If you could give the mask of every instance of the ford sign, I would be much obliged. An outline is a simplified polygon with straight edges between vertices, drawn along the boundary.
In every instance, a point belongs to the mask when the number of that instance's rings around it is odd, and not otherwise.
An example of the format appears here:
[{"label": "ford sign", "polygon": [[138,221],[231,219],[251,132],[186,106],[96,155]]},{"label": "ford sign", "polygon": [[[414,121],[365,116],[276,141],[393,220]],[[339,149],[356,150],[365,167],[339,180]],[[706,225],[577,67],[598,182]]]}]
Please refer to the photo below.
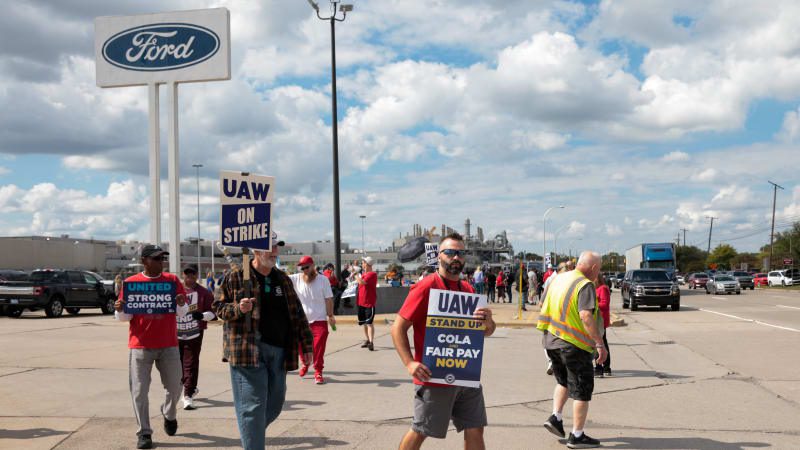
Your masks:
[{"label": "ford sign", "polygon": [[135,27],[116,34],[105,41],[102,47],[102,56],[108,63],[121,68],[137,71],[167,71],[191,66],[202,62],[212,57],[220,49],[220,40],[218,35],[207,28],[187,23],[161,23]]}]

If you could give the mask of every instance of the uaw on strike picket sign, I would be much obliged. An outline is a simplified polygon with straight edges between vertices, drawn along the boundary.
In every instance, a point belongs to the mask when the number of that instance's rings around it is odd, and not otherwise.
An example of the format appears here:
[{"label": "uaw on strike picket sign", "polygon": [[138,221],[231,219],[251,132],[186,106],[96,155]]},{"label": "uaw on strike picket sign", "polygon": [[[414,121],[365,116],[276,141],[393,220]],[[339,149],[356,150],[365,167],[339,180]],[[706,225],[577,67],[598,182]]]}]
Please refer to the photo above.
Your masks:
[{"label": "uaw on strike picket sign", "polygon": [[271,250],[271,209],[273,198],[274,177],[238,172],[222,171],[220,180],[221,226],[221,243],[225,246],[265,250]]},{"label": "uaw on strike picket sign", "polygon": [[432,371],[432,377],[428,382],[469,387],[480,387],[480,379],[482,363],[485,325],[472,317],[476,310],[487,306],[487,296],[465,292],[431,289],[429,296],[428,311],[422,363]]},{"label": "uaw on strike picket sign", "polygon": [[174,283],[165,281],[127,281],[123,283],[124,312],[127,314],[164,314],[176,312],[176,288]]}]

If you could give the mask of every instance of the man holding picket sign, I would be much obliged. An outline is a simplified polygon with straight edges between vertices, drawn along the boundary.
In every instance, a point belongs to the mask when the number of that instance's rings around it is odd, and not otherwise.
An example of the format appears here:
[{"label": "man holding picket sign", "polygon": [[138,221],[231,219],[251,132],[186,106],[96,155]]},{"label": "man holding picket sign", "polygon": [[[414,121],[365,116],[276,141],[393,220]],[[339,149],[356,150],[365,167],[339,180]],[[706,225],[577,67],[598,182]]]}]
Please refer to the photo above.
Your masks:
[{"label": "man holding picket sign", "polygon": [[[439,244],[439,267],[437,271],[415,284],[410,291],[392,327],[392,337],[397,352],[415,384],[414,411],[412,426],[400,443],[400,449],[419,449],[427,437],[445,438],[451,418],[458,432],[464,430],[465,448],[470,449],[484,449],[483,428],[488,425],[482,388],[478,382],[476,387],[469,387],[431,383],[432,370],[422,363],[426,345],[425,340],[429,306],[429,296],[432,289],[472,294],[473,290],[469,283],[458,279],[464,266],[465,246],[462,235],[454,233],[444,237]],[[490,336],[496,328],[490,308],[478,307],[470,318],[482,327],[484,336]],[[412,357],[407,332],[410,327],[414,327],[414,341],[415,353]]]},{"label": "man holding picket sign", "polygon": [[156,365],[166,392],[166,398],[160,409],[164,422],[165,432],[172,437],[177,431],[176,407],[181,395],[182,387],[181,378],[182,372],[177,339],[177,317],[184,317],[189,309],[186,300],[184,287],[178,277],[170,273],[162,273],[164,263],[169,253],[155,245],[145,245],[141,251],[141,263],[144,267],[144,271],[125,280],[118,299],[115,304],[115,316],[118,321],[129,321],[129,384],[138,426],[137,449],[152,449],[152,444],[148,398],[152,367]]}]

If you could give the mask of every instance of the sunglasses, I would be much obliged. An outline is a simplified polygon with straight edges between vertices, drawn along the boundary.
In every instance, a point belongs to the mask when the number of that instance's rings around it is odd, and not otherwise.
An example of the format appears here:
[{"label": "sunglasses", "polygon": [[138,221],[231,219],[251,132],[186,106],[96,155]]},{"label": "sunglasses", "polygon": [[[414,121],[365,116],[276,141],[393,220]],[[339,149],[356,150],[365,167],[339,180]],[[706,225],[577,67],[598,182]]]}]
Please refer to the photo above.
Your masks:
[{"label": "sunglasses", "polygon": [[300,269],[302,270],[306,270],[310,268],[310,266],[301,266]]},{"label": "sunglasses", "polygon": [[445,249],[440,251],[440,253],[442,253],[449,257],[457,257],[455,256],[461,257],[465,256],[466,252],[465,250]]}]

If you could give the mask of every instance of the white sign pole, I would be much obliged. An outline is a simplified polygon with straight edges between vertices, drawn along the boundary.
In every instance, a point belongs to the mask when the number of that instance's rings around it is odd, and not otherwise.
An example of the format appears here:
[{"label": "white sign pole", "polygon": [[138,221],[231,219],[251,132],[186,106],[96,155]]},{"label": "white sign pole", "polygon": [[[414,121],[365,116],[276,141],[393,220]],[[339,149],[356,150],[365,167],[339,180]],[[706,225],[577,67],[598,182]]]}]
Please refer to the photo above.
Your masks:
[{"label": "white sign pole", "polygon": [[174,82],[167,83],[168,97],[168,156],[169,212],[169,228],[170,232],[169,251],[170,273],[180,274],[180,238],[179,183],[178,179],[179,161],[178,108],[178,84]]},{"label": "white sign pole", "polygon": [[150,242],[155,245],[161,245],[161,226],[160,195],[160,147],[159,98],[159,87],[157,83],[150,83],[148,86],[149,110],[149,128],[148,133],[149,155],[150,199]]}]

